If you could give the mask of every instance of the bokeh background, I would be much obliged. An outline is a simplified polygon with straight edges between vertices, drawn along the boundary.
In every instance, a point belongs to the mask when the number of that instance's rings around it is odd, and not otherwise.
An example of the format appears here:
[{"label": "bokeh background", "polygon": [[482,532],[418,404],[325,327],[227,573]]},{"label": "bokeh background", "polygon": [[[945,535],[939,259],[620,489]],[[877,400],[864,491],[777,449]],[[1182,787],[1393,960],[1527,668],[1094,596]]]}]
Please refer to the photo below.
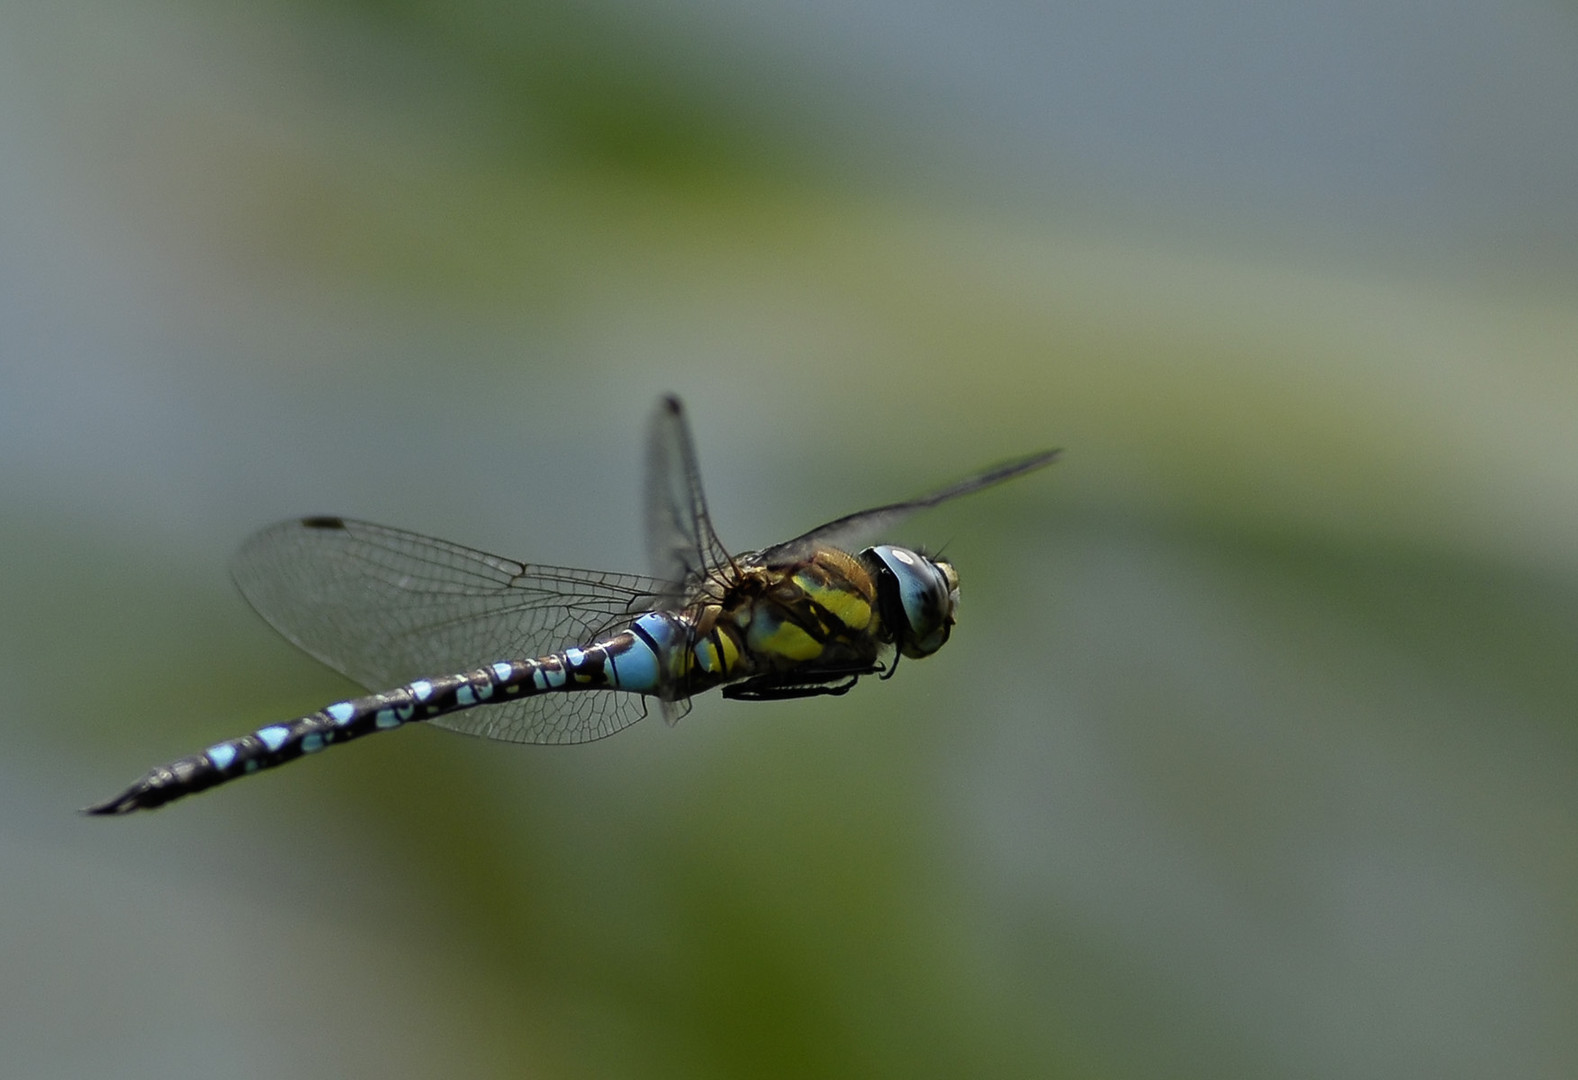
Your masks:
[{"label": "bokeh background", "polygon": [[[0,1069],[11,1078],[340,1077],[1573,1077],[1578,1062],[1578,9],[1566,3],[1073,3],[379,0],[66,0],[0,5]],[[706,699],[674,730],[654,720],[594,746],[529,749],[410,729],[129,820],[76,816],[156,763],[345,696],[351,687],[273,637],[228,584],[227,559],[253,528],[307,512],[364,516],[526,559],[638,571],[641,429],[659,392],[686,396],[720,534],[745,549],[1048,444],[1068,450],[1057,468],[911,521],[893,539],[947,549],[964,576],[962,623],[943,653],[841,699],[753,706]]]}]

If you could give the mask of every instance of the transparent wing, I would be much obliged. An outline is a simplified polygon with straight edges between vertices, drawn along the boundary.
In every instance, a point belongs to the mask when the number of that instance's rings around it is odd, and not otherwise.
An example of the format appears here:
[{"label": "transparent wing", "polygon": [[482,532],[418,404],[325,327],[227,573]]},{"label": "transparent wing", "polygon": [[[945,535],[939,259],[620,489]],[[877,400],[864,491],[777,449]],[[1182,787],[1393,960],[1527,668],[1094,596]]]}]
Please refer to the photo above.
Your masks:
[{"label": "transparent wing", "polygon": [[886,532],[910,514],[984,489],[1043,467],[1055,461],[1061,450],[1047,450],[1026,456],[983,471],[947,487],[916,498],[847,515],[757,554],[762,561],[774,564],[806,558],[818,545],[853,550]]},{"label": "transparent wing", "polygon": [[672,611],[683,607],[704,592],[716,592],[719,584],[733,579],[735,563],[716,536],[708,514],[698,468],[683,405],[677,397],[670,395],[661,398],[652,418],[648,448],[645,499],[646,539],[653,576],[670,583],[658,605]]},{"label": "transparent wing", "polygon": [[[646,717],[652,700],[640,695],[603,690],[568,693],[549,693],[437,717],[430,723],[449,730],[506,742],[541,744],[570,744],[594,741],[616,733]],[[659,711],[672,723],[690,711],[689,700],[659,703]]]},{"label": "transparent wing", "polygon": [[[587,641],[637,612],[651,609],[666,586],[641,576],[525,564],[405,531],[341,518],[312,518],[279,523],[256,534],[245,543],[232,567],[235,579],[250,604],[285,637],[316,658],[371,689],[386,689],[425,675],[459,672],[499,660],[538,656]],[[641,718],[645,709],[638,695],[588,692],[545,695],[438,719],[441,726],[516,742],[578,742],[603,737]]]}]

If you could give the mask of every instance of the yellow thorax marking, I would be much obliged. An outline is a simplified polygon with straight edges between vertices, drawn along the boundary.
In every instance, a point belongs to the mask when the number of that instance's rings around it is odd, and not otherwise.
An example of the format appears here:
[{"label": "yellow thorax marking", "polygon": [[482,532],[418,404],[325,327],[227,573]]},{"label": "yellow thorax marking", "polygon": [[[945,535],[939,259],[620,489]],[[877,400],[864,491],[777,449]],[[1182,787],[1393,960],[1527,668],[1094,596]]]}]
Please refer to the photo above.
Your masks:
[{"label": "yellow thorax marking", "polygon": [[720,629],[716,634],[722,653],[722,670],[726,672],[733,670],[739,659],[739,651],[737,643],[730,634]]},{"label": "yellow thorax marking", "polygon": [[[822,653],[822,645],[803,629],[788,621],[779,622],[759,612],[749,626],[748,639],[751,648],[756,652],[780,656],[793,661],[802,661],[814,659]],[[772,626],[771,632],[767,631],[767,626]]]},{"label": "yellow thorax marking", "polygon": [[739,655],[738,649],[731,635],[721,630],[715,630],[714,634],[697,642],[695,646],[696,657],[701,668],[710,674],[728,673],[735,665]]},{"label": "yellow thorax marking", "polygon": [[802,572],[794,575],[793,580],[803,591],[806,597],[818,605],[842,623],[844,627],[857,632],[866,629],[870,622],[871,610],[869,603],[862,597],[850,589],[837,587],[815,579]]}]

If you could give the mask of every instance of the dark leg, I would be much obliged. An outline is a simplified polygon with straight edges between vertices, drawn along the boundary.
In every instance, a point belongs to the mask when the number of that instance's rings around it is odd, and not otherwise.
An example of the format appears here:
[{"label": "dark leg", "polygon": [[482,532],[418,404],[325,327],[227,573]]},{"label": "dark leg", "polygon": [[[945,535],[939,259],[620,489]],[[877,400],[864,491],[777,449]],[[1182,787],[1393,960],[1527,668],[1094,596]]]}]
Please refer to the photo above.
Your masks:
[{"label": "dark leg", "polygon": [[874,667],[862,667],[841,670],[818,672],[809,680],[805,671],[788,675],[764,675],[722,687],[722,696],[735,700],[784,700],[818,696],[840,696],[851,690],[861,676],[875,673],[881,669]]}]

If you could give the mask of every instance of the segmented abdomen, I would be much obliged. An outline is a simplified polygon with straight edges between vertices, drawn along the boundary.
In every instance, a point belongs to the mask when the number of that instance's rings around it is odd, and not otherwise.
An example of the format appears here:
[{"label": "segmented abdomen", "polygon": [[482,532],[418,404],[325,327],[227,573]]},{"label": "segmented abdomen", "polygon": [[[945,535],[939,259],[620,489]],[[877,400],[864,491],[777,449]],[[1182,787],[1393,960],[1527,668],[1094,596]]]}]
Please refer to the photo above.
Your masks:
[{"label": "segmented abdomen", "polygon": [[685,650],[686,624],[679,616],[652,612],[637,618],[630,628],[603,641],[539,658],[497,662],[463,673],[417,680],[397,689],[339,702],[294,720],[269,726],[153,769],[119,796],[86,809],[91,814],[120,814],[156,807],[178,798],[370,734],[480,706],[544,693],[586,690],[621,690],[654,695],[674,686]]}]

